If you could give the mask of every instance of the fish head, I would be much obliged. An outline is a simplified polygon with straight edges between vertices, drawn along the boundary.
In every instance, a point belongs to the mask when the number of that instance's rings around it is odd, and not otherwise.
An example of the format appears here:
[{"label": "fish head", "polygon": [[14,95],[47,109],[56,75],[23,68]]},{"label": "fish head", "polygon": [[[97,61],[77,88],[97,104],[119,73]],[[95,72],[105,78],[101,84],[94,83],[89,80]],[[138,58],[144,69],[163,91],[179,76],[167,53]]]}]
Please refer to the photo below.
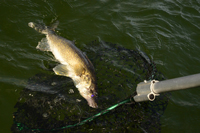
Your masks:
[{"label": "fish head", "polygon": [[97,96],[96,88],[96,84],[91,84],[90,89],[89,87],[90,93],[89,97],[85,100],[87,100],[89,106],[94,108],[98,108],[98,106],[96,102]]},{"label": "fish head", "polygon": [[80,86],[78,87],[79,89],[80,94],[87,100],[89,106],[93,108],[97,108],[98,107],[96,101],[97,96],[96,87],[95,77],[91,74],[90,73],[86,73],[82,75],[81,78]]},{"label": "fish head", "polygon": [[82,96],[87,100],[89,106],[93,108],[98,108],[98,106],[96,102],[97,96],[96,88],[96,84],[92,82],[89,87],[87,87],[84,89],[82,89],[86,91],[83,93],[82,92]]},{"label": "fish head", "polygon": [[95,92],[90,91],[92,90],[88,90],[86,94],[85,92],[82,96],[87,100],[89,106],[93,108],[98,108],[98,106],[96,102],[97,93]]}]

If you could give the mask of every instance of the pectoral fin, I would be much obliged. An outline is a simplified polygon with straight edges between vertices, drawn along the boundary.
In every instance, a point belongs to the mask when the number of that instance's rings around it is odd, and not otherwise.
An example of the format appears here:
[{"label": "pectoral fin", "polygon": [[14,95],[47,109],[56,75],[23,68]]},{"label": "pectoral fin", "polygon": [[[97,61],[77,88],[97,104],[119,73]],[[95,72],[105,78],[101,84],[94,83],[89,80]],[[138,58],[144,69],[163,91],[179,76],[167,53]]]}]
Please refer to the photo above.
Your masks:
[{"label": "pectoral fin", "polygon": [[47,38],[43,38],[38,44],[36,48],[41,50],[42,51],[51,51],[50,46],[49,46]]},{"label": "pectoral fin", "polygon": [[54,71],[56,75],[60,75],[69,77],[70,73],[70,72],[67,67],[67,65],[59,64],[59,65],[53,68],[53,72]]}]

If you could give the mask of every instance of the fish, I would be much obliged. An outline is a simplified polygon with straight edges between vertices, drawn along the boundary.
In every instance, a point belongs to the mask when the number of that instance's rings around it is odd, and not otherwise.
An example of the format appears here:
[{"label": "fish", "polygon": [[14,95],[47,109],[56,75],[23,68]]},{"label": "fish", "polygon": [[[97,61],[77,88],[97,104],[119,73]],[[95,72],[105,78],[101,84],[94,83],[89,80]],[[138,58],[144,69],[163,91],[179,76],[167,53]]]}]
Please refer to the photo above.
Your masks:
[{"label": "fish", "polygon": [[52,26],[48,26],[31,22],[28,23],[28,26],[34,29],[40,33],[46,35],[46,37],[41,40],[38,44],[36,48],[42,51],[48,51],[52,52],[52,53],[56,59],[60,64],[59,64],[53,68],[54,73],[57,75],[69,77],[73,80],[74,84],[78,90],[81,96],[87,100],[89,106],[93,108],[98,108],[98,106],[96,102],[97,94],[96,79],[95,70],[93,65],[85,53],[83,53],[80,49],[76,47],[74,41],[71,41],[67,39],[56,34],[55,31],[59,23],[57,20]]}]

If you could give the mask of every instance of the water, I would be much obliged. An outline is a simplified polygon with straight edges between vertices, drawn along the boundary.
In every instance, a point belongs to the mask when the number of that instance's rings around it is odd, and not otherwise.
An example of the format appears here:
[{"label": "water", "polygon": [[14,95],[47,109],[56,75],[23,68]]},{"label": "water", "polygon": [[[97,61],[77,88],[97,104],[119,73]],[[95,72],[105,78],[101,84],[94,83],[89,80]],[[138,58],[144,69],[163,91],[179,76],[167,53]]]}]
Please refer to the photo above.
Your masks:
[{"label": "water", "polygon": [[[147,54],[157,65],[157,69],[162,72],[165,77],[169,79],[197,73],[200,71],[200,47],[200,40],[198,35],[200,31],[200,2],[193,0],[184,1],[180,0],[150,1],[146,0],[140,1],[139,0],[133,1],[129,0],[119,1],[104,0],[96,1],[83,1],[61,0],[55,1],[37,0],[20,0],[16,1],[8,0],[1,0],[0,3],[0,59],[1,63],[0,68],[0,108],[1,112],[0,117],[0,132],[9,132],[13,122],[12,113],[16,111],[14,107],[19,97],[21,91],[26,85],[27,79],[38,73],[46,71],[43,65],[43,60],[49,60],[50,56],[35,49],[37,43],[44,36],[37,33],[26,25],[31,21],[38,22],[42,22],[48,25],[55,20],[59,20],[60,24],[58,28],[58,34],[71,40],[76,40],[76,46],[81,47],[94,40],[103,40],[121,45],[129,49],[139,49]],[[169,99],[169,103],[161,119],[161,132],[200,132],[199,126],[200,118],[199,113],[200,109],[199,98],[200,93],[199,88],[191,89],[173,92]]]}]

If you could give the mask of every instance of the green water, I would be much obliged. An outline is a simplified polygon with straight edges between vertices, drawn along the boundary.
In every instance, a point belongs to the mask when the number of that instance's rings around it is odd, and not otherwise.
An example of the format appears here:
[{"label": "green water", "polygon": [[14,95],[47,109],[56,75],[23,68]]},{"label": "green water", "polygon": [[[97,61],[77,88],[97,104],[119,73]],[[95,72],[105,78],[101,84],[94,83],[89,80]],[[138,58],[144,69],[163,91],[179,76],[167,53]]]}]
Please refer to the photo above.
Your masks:
[{"label": "green water", "polygon": [[[31,21],[49,24],[55,20],[59,20],[60,24],[58,28],[58,34],[71,40],[76,40],[77,47],[81,47],[94,40],[103,40],[121,45],[129,49],[139,49],[147,54],[156,64],[158,70],[162,72],[167,79],[199,73],[200,69],[200,40],[199,36],[200,30],[200,2],[195,0],[166,0],[162,1],[156,0],[126,0],[120,1],[102,0],[98,1],[54,0],[0,0],[0,62],[1,60],[0,70],[0,132],[10,132],[10,128],[13,123],[12,115],[16,110],[14,107],[19,97],[19,93],[25,86],[28,78],[36,74],[44,71],[42,61],[50,57],[35,49],[37,43],[44,36],[37,33],[26,25]],[[161,119],[161,130],[163,133],[174,132],[199,132],[200,114],[199,116],[200,108],[200,88],[191,89],[173,92],[169,99],[169,103]]]}]

